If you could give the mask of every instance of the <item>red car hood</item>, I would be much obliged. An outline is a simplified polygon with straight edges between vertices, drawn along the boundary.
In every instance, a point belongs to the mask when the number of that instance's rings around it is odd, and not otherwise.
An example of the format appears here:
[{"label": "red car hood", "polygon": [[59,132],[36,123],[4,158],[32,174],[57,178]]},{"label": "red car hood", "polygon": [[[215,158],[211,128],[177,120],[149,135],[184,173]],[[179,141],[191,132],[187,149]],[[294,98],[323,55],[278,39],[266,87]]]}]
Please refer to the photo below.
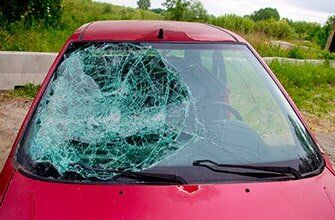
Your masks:
[{"label": "red car hood", "polygon": [[15,173],[0,209],[0,219],[125,219],[305,219],[335,219],[335,177],[329,170],[325,169],[322,174],[314,177],[298,180],[274,182],[202,185],[172,186],[118,185],[96,185],[68,184],[47,182],[30,179],[17,172]]}]

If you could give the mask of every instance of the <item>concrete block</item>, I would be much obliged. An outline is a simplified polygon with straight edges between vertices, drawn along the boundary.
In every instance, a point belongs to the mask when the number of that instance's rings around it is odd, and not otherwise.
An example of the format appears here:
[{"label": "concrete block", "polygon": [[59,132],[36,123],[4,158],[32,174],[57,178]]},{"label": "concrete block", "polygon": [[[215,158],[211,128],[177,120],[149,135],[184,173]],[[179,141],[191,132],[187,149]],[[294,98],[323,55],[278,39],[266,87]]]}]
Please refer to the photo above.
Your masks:
[{"label": "concrete block", "polygon": [[57,55],[57,53],[26,52],[0,51],[0,90],[4,90],[13,89],[15,86],[30,83],[40,84],[44,78]]}]

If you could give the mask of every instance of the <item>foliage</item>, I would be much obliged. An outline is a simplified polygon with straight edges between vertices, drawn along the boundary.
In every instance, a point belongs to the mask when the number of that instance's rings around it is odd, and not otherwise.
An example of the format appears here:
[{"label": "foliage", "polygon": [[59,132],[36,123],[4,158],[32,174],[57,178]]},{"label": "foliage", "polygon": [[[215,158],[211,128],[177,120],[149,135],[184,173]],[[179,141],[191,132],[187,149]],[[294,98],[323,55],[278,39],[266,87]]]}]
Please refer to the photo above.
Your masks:
[{"label": "foliage", "polygon": [[288,23],[293,29],[299,39],[311,40],[318,31],[322,28],[320,24],[312,22],[300,21],[294,21],[286,19]]},{"label": "foliage", "polygon": [[209,18],[208,12],[207,11],[199,0],[166,0],[162,5],[167,8],[166,9],[166,19],[172,20],[183,21],[203,22],[207,22]]},{"label": "foliage", "polygon": [[277,44],[273,44],[267,35],[263,33],[259,32],[253,32],[248,34],[240,33],[257,51],[262,57],[283,57],[303,59],[320,59],[331,60],[335,59],[335,53],[331,53],[327,51],[323,50],[315,43],[309,41],[293,40],[292,43],[296,45],[288,48],[284,48]]},{"label": "foliage", "polygon": [[150,0],[138,0],[137,3],[139,9],[147,10],[151,7],[151,3]]},{"label": "foliage", "polygon": [[273,61],[270,65],[270,67],[298,106],[302,110],[319,114],[326,113],[335,109],[334,101],[335,103],[335,69],[326,64],[316,65],[309,63],[282,63],[278,61]]},{"label": "foliage", "polygon": [[199,22],[199,21],[203,22],[207,21],[209,16],[206,9],[204,7],[202,3],[198,0],[195,0],[190,3],[188,8],[187,9],[184,13],[184,19],[182,20],[191,21],[195,21]]},{"label": "foliage", "polygon": [[[106,3],[93,2],[90,0],[62,0],[62,13],[59,21],[53,26],[44,24],[44,21],[38,23],[34,20],[34,25],[30,27],[22,20],[16,21],[0,28],[0,50],[33,51],[58,51],[70,34],[80,26],[85,23],[98,20],[153,19],[166,19],[203,22],[213,24],[231,30],[240,34],[245,37],[256,49],[263,56],[274,56],[298,58],[325,59],[334,59],[335,55],[322,50],[328,38],[331,28],[331,19],[330,17],[326,25],[322,26],[316,23],[302,22],[294,22],[287,19],[276,20],[272,19],[257,21],[252,20],[250,17],[243,17],[235,15],[225,15],[216,17],[207,13],[200,1],[196,0],[167,0],[163,3],[166,9],[141,10],[113,5]],[[296,47],[288,49],[273,45],[269,42],[273,39],[280,39],[294,43]]]},{"label": "foliage", "polygon": [[106,3],[93,2],[89,0],[62,0],[62,6],[63,12],[57,27],[52,27],[41,25],[35,25],[29,28],[26,27],[23,22],[16,22],[11,25],[15,35],[12,35],[6,30],[0,28],[0,50],[29,51],[56,52],[59,51],[61,47],[69,36],[79,27],[85,23],[98,20],[115,20],[138,19],[147,19],[152,20],[163,19],[162,16],[150,11],[116,6]]},{"label": "foliage", "polygon": [[319,32],[318,31],[315,37],[315,40],[323,49],[326,45],[326,43],[332,30],[333,26],[333,22],[335,22],[335,15],[329,17],[326,23]]},{"label": "foliage", "polygon": [[184,15],[187,11],[189,6],[191,5],[190,1],[184,0],[165,0],[162,5],[165,7],[168,14],[167,14],[169,19],[179,21],[183,20],[184,16]]},{"label": "foliage", "polygon": [[211,18],[210,22],[215,25],[223,27],[230,30],[245,34],[254,33],[263,33],[269,37],[273,38],[284,39],[289,39],[294,37],[294,32],[293,28],[289,25],[287,21],[283,19],[278,21],[272,19],[256,22],[247,17],[242,17],[234,15],[225,15],[215,18]]},{"label": "foliage", "polygon": [[283,20],[277,21],[273,19],[269,19],[267,20],[263,20],[259,22],[258,21],[256,27],[255,25],[255,30],[263,33],[271,37],[273,37],[281,39],[288,39],[293,37],[294,35],[294,31],[291,26],[290,26],[286,20]]},{"label": "foliage", "polygon": [[61,0],[23,0],[25,1],[19,0],[2,0],[0,3],[1,18],[1,22],[5,25],[9,25],[15,22],[23,20],[26,26],[31,26],[41,22],[45,25],[50,26],[56,25],[59,20],[60,20],[61,16],[62,9],[61,4]]},{"label": "foliage", "polygon": [[320,24],[301,21],[295,22],[288,20],[289,24],[294,30],[297,35],[298,38],[313,41],[317,43],[321,48],[324,48],[332,29],[333,22],[335,18],[335,15],[329,17],[325,25],[321,26]]},{"label": "foliage", "polygon": [[268,8],[263,8],[259,10],[254,12],[254,13],[249,17],[255,21],[261,21],[270,19],[279,20],[280,18],[280,16],[277,10],[278,9],[272,8],[266,7]]},{"label": "foliage", "polygon": [[152,12],[159,14],[162,14],[166,11],[164,9],[160,8],[154,8],[156,9],[151,9]]},{"label": "foliage", "polygon": [[220,16],[216,18],[211,18],[211,23],[217,26],[219,26],[230,30],[239,32],[244,33],[250,33],[254,31],[255,27],[255,22],[249,18],[242,17],[235,15],[223,15],[225,16]]},{"label": "foliage", "polygon": [[34,98],[36,95],[40,87],[39,85],[31,84],[27,84],[21,87],[16,88],[8,93],[10,96],[15,97],[19,97]]}]

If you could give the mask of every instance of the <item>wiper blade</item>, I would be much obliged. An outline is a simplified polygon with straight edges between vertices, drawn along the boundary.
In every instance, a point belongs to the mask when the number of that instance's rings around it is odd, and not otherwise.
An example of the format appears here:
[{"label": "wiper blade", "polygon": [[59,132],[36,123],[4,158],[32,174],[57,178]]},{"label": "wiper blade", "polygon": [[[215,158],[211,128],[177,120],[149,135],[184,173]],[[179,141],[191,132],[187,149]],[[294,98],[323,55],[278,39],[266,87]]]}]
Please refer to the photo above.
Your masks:
[{"label": "wiper blade", "polygon": [[119,174],[115,176],[111,179],[116,179],[122,177],[126,177],[128,178],[140,180],[152,182],[158,182],[183,184],[187,184],[187,181],[183,178],[177,175],[172,174],[160,173],[137,172],[123,170],[107,169],[91,167],[84,164],[78,163],[76,163],[72,165],[74,165],[79,166],[87,170],[93,171],[108,172],[115,173]]},{"label": "wiper blade", "polygon": [[[200,166],[205,167],[213,171],[218,172],[222,172],[240,175],[244,175],[248,176],[259,177],[265,176],[271,174],[289,175],[293,175],[296,179],[301,179],[302,175],[295,169],[291,167],[286,167],[268,166],[264,166],[244,165],[222,164],[217,163],[213,161],[206,159],[208,160],[199,160],[193,161],[193,166]],[[233,171],[218,169],[214,168],[213,165],[217,167],[228,168],[236,168],[254,170],[268,172],[266,173],[253,172]]]}]

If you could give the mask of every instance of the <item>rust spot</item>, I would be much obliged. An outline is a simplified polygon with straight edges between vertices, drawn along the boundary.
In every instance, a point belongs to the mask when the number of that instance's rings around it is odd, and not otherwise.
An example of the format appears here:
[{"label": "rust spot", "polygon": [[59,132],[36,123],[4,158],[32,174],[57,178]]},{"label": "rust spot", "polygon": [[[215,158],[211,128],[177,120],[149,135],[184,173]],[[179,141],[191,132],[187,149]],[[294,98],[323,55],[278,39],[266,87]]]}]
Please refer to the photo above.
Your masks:
[{"label": "rust spot", "polygon": [[181,191],[191,194],[195,193],[200,190],[200,186],[196,185],[187,185],[185,186],[178,186],[178,189]]}]

